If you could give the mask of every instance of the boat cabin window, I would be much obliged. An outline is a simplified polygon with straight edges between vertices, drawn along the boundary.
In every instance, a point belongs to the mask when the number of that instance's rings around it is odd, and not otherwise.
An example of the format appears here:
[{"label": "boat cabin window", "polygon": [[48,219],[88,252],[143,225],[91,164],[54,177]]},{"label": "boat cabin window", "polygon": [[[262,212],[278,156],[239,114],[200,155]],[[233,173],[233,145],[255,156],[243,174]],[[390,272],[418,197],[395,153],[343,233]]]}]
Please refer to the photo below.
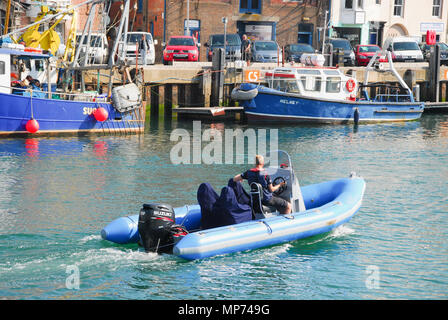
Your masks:
[{"label": "boat cabin window", "polygon": [[312,75],[321,75],[321,74],[320,70],[316,70],[302,69],[297,69],[297,72],[300,76],[301,74]]},{"label": "boat cabin window", "polygon": [[327,75],[339,76],[340,74],[341,73],[337,70],[324,70],[324,74]]},{"label": "boat cabin window", "polygon": [[38,71],[44,71],[44,60],[35,59],[34,61],[35,65],[35,70]]},{"label": "boat cabin window", "polygon": [[300,80],[305,91],[321,91],[321,87],[322,79],[321,77],[313,77],[307,76],[309,77],[303,76],[302,77],[301,75]]},{"label": "boat cabin window", "polygon": [[287,80],[283,79],[274,79],[272,83],[272,87],[273,89],[285,92],[296,93],[300,93],[296,80],[294,79]]},{"label": "boat cabin window", "polygon": [[326,92],[331,93],[339,93],[341,89],[341,78],[339,77],[327,77],[326,84]]},{"label": "boat cabin window", "polygon": [[5,63],[4,61],[0,61],[0,75],[4,75],[5,73]]},{"label": "boat cabin window", "polygon": [[302,85],[305,91],[309,91],[320,92],[321,90],[322,79],[320,70],[304,69],[297,69],[298,78]]},{"label": "boat cabin window", "polygon": [[300,91],[298,87],[297,81],[295,80],[289,80],[284,82],[286,82],[286,92],[295,93],[300,93]]}]

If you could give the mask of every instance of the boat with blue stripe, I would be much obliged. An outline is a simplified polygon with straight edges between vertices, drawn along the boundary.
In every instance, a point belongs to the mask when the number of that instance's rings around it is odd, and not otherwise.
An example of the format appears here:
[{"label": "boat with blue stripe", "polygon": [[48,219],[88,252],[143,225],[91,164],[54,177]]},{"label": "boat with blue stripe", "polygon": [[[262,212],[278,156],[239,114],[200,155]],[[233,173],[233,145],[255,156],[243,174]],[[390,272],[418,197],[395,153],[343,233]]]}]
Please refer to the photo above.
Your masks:
[{"label": "boat with blue stripe", "polygon": [[[274,122],[279,123],[285,122],[338,123],[372,123],[381,122],[412,121],[420,118],[424,110],[424,103],[415,101],[413,93],[394,68],[390,58],[390,70],[385,70],[384,65],[377,62],[378,53],[372,59],[367,67],[364,83],[360,85],[353,77],[343,74],[339,68],[319,66],[289,67],[279,67],[265,74],[265,81],[269,84],[266,86],[253,83],[243,83],[232,91],[232,98],[238,101],[244,108],[248,121]],[[373,98],[369,96],[368,72],[379,68],[383,71],[390,71],[397,79],[400,86],[385,85],[388,93],[378,94]]]},{"label": "boat with blue stripe", "polygon": [[[80,37],[80,43],[88,43],[87,48],[83,46],[74,46],[70,61],[58,59],[51,51],[36,47],[34,41],[32,47],[17,43],[13,43],[12,39],[21,37],[18,33],[33,27],[37,24],[50,19],[48,17],[33,24],[13,31],[0,37],[0,136],[28,136],[72,134],[78,135],[91,134],[123,134],[140,133],[144,131],[145,117],[145,107],[143,103],[142,93],[137,81],[133,82],[127,69],[119,84],[114,78],[114,70],[125,69],[125,52],[118,52],[118,41],[123,33],[124,21],[128,19],[129,1],[126,1],[126,6],[121,18],[117,37],[110,52],[107,65],[92,65],[86,52],[90,45],[91,29],[95,11],[101,1],[89,0],[75,6],[91,4],[90,11],[86,27]],[[96,71],[98,80],[95,90],[86,85],[85,71]],[[109,72],[107,89],[100,84],[100,70]],[[72,9],[67,9],[55,14],[52,18],[65,14]]]},{"label": "boat with blue stripe", "polygon": [[[265,169],[274,181],[281,179],[286,182],[286,188],[280,191],[279,196],[291,202],[293,210],[291,214],[281,214],[273,208],[265,207],[260,201],[260,190],[251,185],[250,193],[252,218],[244,222],[205,229],[202,228],[204,218],[201,213],[201,205],[184,206],[172,209],[175,226],[182,228],[184,233],[176,232],[171,244],[172,248],[169,252],[183,259],[193,260],[276,245],[328,232],[347,222],[357,213],[361,206],[366,185],[364,179],[353,173],[347,177],[301,187],[289,162],[282,160],[280,166],[270,166]],[[117,218],[102,229],[101,233],[102,239],[121,244],[144,242],[144,222],[145,206],[154,208],[153,221],[167,221],[169,210],[165,210],[167,205],[145,205],[140,214]],[[159,239],[153,242],[158,247],[162,246]],[[154,232],[158,232],[165,227],[158,226]],[[281,150],[282,155],[289,159],[289,155]]]}]

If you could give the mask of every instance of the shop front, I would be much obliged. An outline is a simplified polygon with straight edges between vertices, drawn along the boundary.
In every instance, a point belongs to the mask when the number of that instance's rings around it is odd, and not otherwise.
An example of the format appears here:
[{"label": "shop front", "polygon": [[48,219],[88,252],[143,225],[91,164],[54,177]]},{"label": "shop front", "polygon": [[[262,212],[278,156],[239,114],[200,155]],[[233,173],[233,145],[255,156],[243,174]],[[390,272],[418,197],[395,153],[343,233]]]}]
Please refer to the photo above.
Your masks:
[{"label": "shop front", "polygon": [[255,40],[276,40],[276,22],[254,21],[237,21],[237,27],[238,33],[242,38],[242,35],[246,34],[250,40],[254,41]]}]

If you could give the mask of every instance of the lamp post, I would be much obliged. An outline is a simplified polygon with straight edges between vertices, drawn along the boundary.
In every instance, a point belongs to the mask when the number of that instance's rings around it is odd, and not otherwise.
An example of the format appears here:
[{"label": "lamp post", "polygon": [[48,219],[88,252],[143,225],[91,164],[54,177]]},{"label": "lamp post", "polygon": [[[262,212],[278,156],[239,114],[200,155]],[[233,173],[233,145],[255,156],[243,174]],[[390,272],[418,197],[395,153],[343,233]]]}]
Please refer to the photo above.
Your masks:
[{"label": "lamp post", "polygon": [[187,20],[186,18],[187,22],[186,20],[187,25],[186,34],[187,35],[189,36],[190,34],[189,17],[189,0],[187,0]]},{"label": "lamp post", "polygon": [[224,66],[226,62],[226,34],[227,24],[228,20],[227,17],[223,17],[222,20],[222,21],[224,24]]},{"label": "lamp post", "polygon": [[324,54],[325,43],[325,39],[327,26],[327,19],[328,11],[329,10],[325,11],[325,16],[323,32],[323,35],[322,52],[320,53]]}]

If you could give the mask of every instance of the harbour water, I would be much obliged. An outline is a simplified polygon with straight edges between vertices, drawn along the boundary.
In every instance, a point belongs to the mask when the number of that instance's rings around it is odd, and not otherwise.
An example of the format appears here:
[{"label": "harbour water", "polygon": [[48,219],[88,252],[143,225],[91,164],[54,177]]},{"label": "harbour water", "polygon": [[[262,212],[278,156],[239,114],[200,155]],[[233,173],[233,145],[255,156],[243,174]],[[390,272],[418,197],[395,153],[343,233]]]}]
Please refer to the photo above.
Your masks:
[{"label": "harbour water", "polygon": [[[289,152],[301,186],[347,176],[353,171],[365,178],[367,186],[362,207],[352,220],[330,233],[281,245],[196,261],[185,261],[172,256],[143,253],[136,245],[117,245],[101,240],[100,229],[117,217],[138,213],[142,203],[162,202],[177,206],[195,203],[197,187],[203,182],[210,182],[218,192],[230,178],[246,169],[250,164],[173,164],[169,154],[176,143],[170,140],[170,134],[177,127],[192,131],[191,122],[151,123],[144,135],[130,136],[73,137],[0,140],[0,299],[152,299],[156,300],[201,299],[282,299],[448,299],[448,115],[424,115],[418,122],[362,125],[262,127],[266,129],[278,129],[278,148]],[[212,127],[219,129],[259,129],[250,125],[202,123],[202,130]]]}]

